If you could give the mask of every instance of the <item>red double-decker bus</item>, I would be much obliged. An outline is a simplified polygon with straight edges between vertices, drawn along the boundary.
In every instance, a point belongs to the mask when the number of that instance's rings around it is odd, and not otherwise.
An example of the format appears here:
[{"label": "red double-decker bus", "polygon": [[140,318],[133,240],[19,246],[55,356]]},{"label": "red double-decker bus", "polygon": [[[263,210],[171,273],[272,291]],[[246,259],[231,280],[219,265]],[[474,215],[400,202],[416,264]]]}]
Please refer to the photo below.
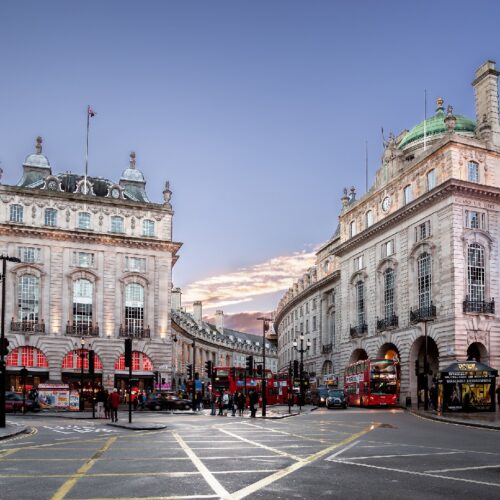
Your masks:
[{"label": "red double-decker bus", "polygon": [[368,359],[353,363],[347,366],[345,370],[344,383],[344,388],[349,406],[394,406],[398,404],[399,398],[400,376],[400,369],[398,361],[391,359]]}]

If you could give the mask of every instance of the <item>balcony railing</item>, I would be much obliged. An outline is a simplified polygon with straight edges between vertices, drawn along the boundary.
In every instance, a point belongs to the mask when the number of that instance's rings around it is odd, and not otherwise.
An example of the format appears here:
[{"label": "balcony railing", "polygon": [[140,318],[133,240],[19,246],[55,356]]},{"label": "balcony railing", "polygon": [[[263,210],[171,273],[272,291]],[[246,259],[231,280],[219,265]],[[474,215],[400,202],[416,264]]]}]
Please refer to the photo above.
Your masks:
[{"label": "balcony railing", "polygon": [[436,306],[431,302],[429,306],[426,306],[415,309],[410,309],[410,323],[416,323],[426,321],[430,321],[436,318],[437,314],[436,310]]},{"label": "balcony railing", "polygon": [[120,325],[119,330],[119,337],[144,338],[150,338],[150,327],[144,328],[135,327],[126,325]]},{"label": "balcony railing", "polygon": [[323,345],[321,350],[322,354],[330,354],[332,352],[333,348],[332,344],[325,344],[327,345]]},{"label": "balcony railing", "polygon": [[384,331],[390,329],[399,327],[398,326],[398,316],[394,314],[392,314],[392,315],[382,319],[377,319],[377,331]]},{"label": "balcony railing", "polygon": [[363,335],[363,334],[367,332],[368,328],[366,323],[362,323],[362,324],[355,326],[351,326],[350,329],[350,333],[351,337],[359,337]]},{"label": "balcony railing", "polygon": [[67,323],[66,328],[66,335],[83,336],[99,336],[99,327],[97,323],[95,325],[91,324],[75,324],[77,325]]},{"label": "balcony railing", "polygon": [[11,321],[10,330],[13,332],[34,333],[38,334],[45,333],[45,326],[44,319],[40,322],[32,320],[15,321],[13,317]]},{"label": "balcony railing", "polygon": [[495,314],[495,301],[493,297],[490,301],[485,301],[471,300],[468,295],[463,302],[463,313],[474,313]]}]

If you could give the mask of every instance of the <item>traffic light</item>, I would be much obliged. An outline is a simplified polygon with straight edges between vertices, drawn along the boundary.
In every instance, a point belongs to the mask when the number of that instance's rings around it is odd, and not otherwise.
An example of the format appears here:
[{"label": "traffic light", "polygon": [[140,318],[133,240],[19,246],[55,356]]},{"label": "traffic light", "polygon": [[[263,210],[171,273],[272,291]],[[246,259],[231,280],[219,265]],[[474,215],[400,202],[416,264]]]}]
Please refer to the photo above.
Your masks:
[{"label": "traffic light", "polygon": [[9,344],[9,340],[5,337],[4,336],[2,344],[0,346],[0,351],[3,355],[4,357],[8,355],[9,354],[9,350],[8,348]]},{"label": "traffic light", "polygon": [[199,372],[195,372],[194,377],[195,380],[199,380]]},{"label": "traffic light", "polygon": [[188,379],[192,379],[193,375],[193,368],[192,364],[188,364],[186,368],[187,368],[187,373]]},{"label": "traffic light", "polygon": [[254,364],[252,355],[246,357],[246,371],[249,376],[253,376],[253,366]]},{"label": "traffic light", "polygon": [[213,361],[209,360],[205,362],[205,371],[207,375],[208,378],[211,378],[212,376],[212,362]]},{"label": "traffic light", "polygon": [[234,366],[230,368],[230,373],[231,377],[235,378],[236,376],[236,369]]},{"label": "traffic light", "polygon": [[269,320],[264,320],[263,327],[264,333],[267,333],[269,330]]},{"label": "traffic light", "polygon": [[293,374],[294,378],[298,378],[299,376],[299,365],[298,360],[294,360],[293,363]]},{"label": "traffic light", "polygon": [[258,376],[262,376],[263,374],[263,368],[262,364],[258,364],[257,367],[256,371]]},{"label": "traffic light", "polygon": [[125,367],[129,368],[130,367],[132,366],[132,339],[130,338],[126,338],[125,341]]},{"label": "traffic light", "polygon": [[94,374],[95,368],[95,351],[93,350],[89,350],[88,355],[89,368],[89,372],[92,376]]},{"label": "traffic light", "polygon": [[419,374],[419,363],[418,359],[416,360],[415,361],[415,375],[418,376]]},{"label": "traffic light", "polygon": [[292,378],[293,374],[293,370],[292,363],[290,360],[289,364],[288,373],[288,377],[291,378]]}]

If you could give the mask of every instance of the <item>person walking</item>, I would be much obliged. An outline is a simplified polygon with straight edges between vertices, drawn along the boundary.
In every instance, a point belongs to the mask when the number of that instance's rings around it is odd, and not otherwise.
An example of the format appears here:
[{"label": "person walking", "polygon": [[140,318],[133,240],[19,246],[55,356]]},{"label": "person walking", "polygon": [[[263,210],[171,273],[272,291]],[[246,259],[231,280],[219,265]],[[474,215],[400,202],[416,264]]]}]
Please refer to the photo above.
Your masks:
[{"label": "person walking", "polygon": [[234,417],[236,416],[237,404],[237,395],[235,392],[230,398],[230,405],[232,413],[232,415],[230,416]]},{"label": "person walking", "polygon": [[110,417],[110,411],[109,392],[106,390],[103,391],[104,395],[104,411],[105,419],[109,419]]},{"label": "person walking", "polygon": [[497,400],[498,406],[500,411],[500,385],[499,385],[496,390]]},{"label": "person walking", "polygon": [[245,397],[240,390],[237,395],[237,397],[236,402],[240,418],[241,417],[243,417],[245,406]]},{"label": "person walking", "polygon": [[224,406],[223,404],[224,392],[222,389],[217,399],[218,409],[218,416],[223,416],[223,412]]},{"label": "person walking", "polygon": [[212,391],[210,395],[211,414],[211,416],[215,416],[216,414],[216,408],[217,398],[215,392]]},{"label": "person walking", "polygon": [[253,389],[250,393],[250,402],[251,418],[255,418],[256,416],[258,400],[258,395],[256,391]]},{"label": "person walking", "polygon": [[97,418],[103,418],[104,416],[105,394],[103,389],[101,385],[98,392],[96,397],[97,405]]},{"label": "person walking", "polygon": [[111,412],[111,418],[112,422],[117,422],[118,420],[118,410],[120,402],[120,397],[117,389],[115,387],[110,395],[109,400]]}]

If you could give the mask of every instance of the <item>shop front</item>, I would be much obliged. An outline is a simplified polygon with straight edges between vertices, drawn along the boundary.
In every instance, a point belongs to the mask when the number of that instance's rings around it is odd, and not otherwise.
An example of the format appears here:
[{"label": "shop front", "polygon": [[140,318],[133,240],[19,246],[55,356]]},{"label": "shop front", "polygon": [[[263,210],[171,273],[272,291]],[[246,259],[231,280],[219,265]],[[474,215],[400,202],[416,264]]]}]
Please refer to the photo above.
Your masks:
[{"label": "shop front", "polygon": [[[49,367],[47,358],[42,351],[30,346],[24,346],[13,349],[6,358],[6,372],[7,376],[6,389],[15,392],[22,393],[25,385],[27,392],[37,388],[41,383],[45,383],[49,378]],[[21,371],[23,367],[28,371],[25,381],[21,375]]]},{"label": "shop front", "polygon": [[[139,393],[148,393],[153,391],[156,377],[153,369],[153,365],[152,361],[145,353],[137,351],[132,351],[132,399],[134,400]],[[125,365],[125,359],[123,353],[119,358],[115,365],[115,383],[114,387],[117,388],[123,401],[128,401],[129,370]]]},{"label": "shop front", "polygon": [[476,361],[466,361],[464,362],[456,362],[451,365],[440,373],[438,384],[438,410],[452,412],[495,411],[495,392],[496,378],[498,374],[497,370]]}]

